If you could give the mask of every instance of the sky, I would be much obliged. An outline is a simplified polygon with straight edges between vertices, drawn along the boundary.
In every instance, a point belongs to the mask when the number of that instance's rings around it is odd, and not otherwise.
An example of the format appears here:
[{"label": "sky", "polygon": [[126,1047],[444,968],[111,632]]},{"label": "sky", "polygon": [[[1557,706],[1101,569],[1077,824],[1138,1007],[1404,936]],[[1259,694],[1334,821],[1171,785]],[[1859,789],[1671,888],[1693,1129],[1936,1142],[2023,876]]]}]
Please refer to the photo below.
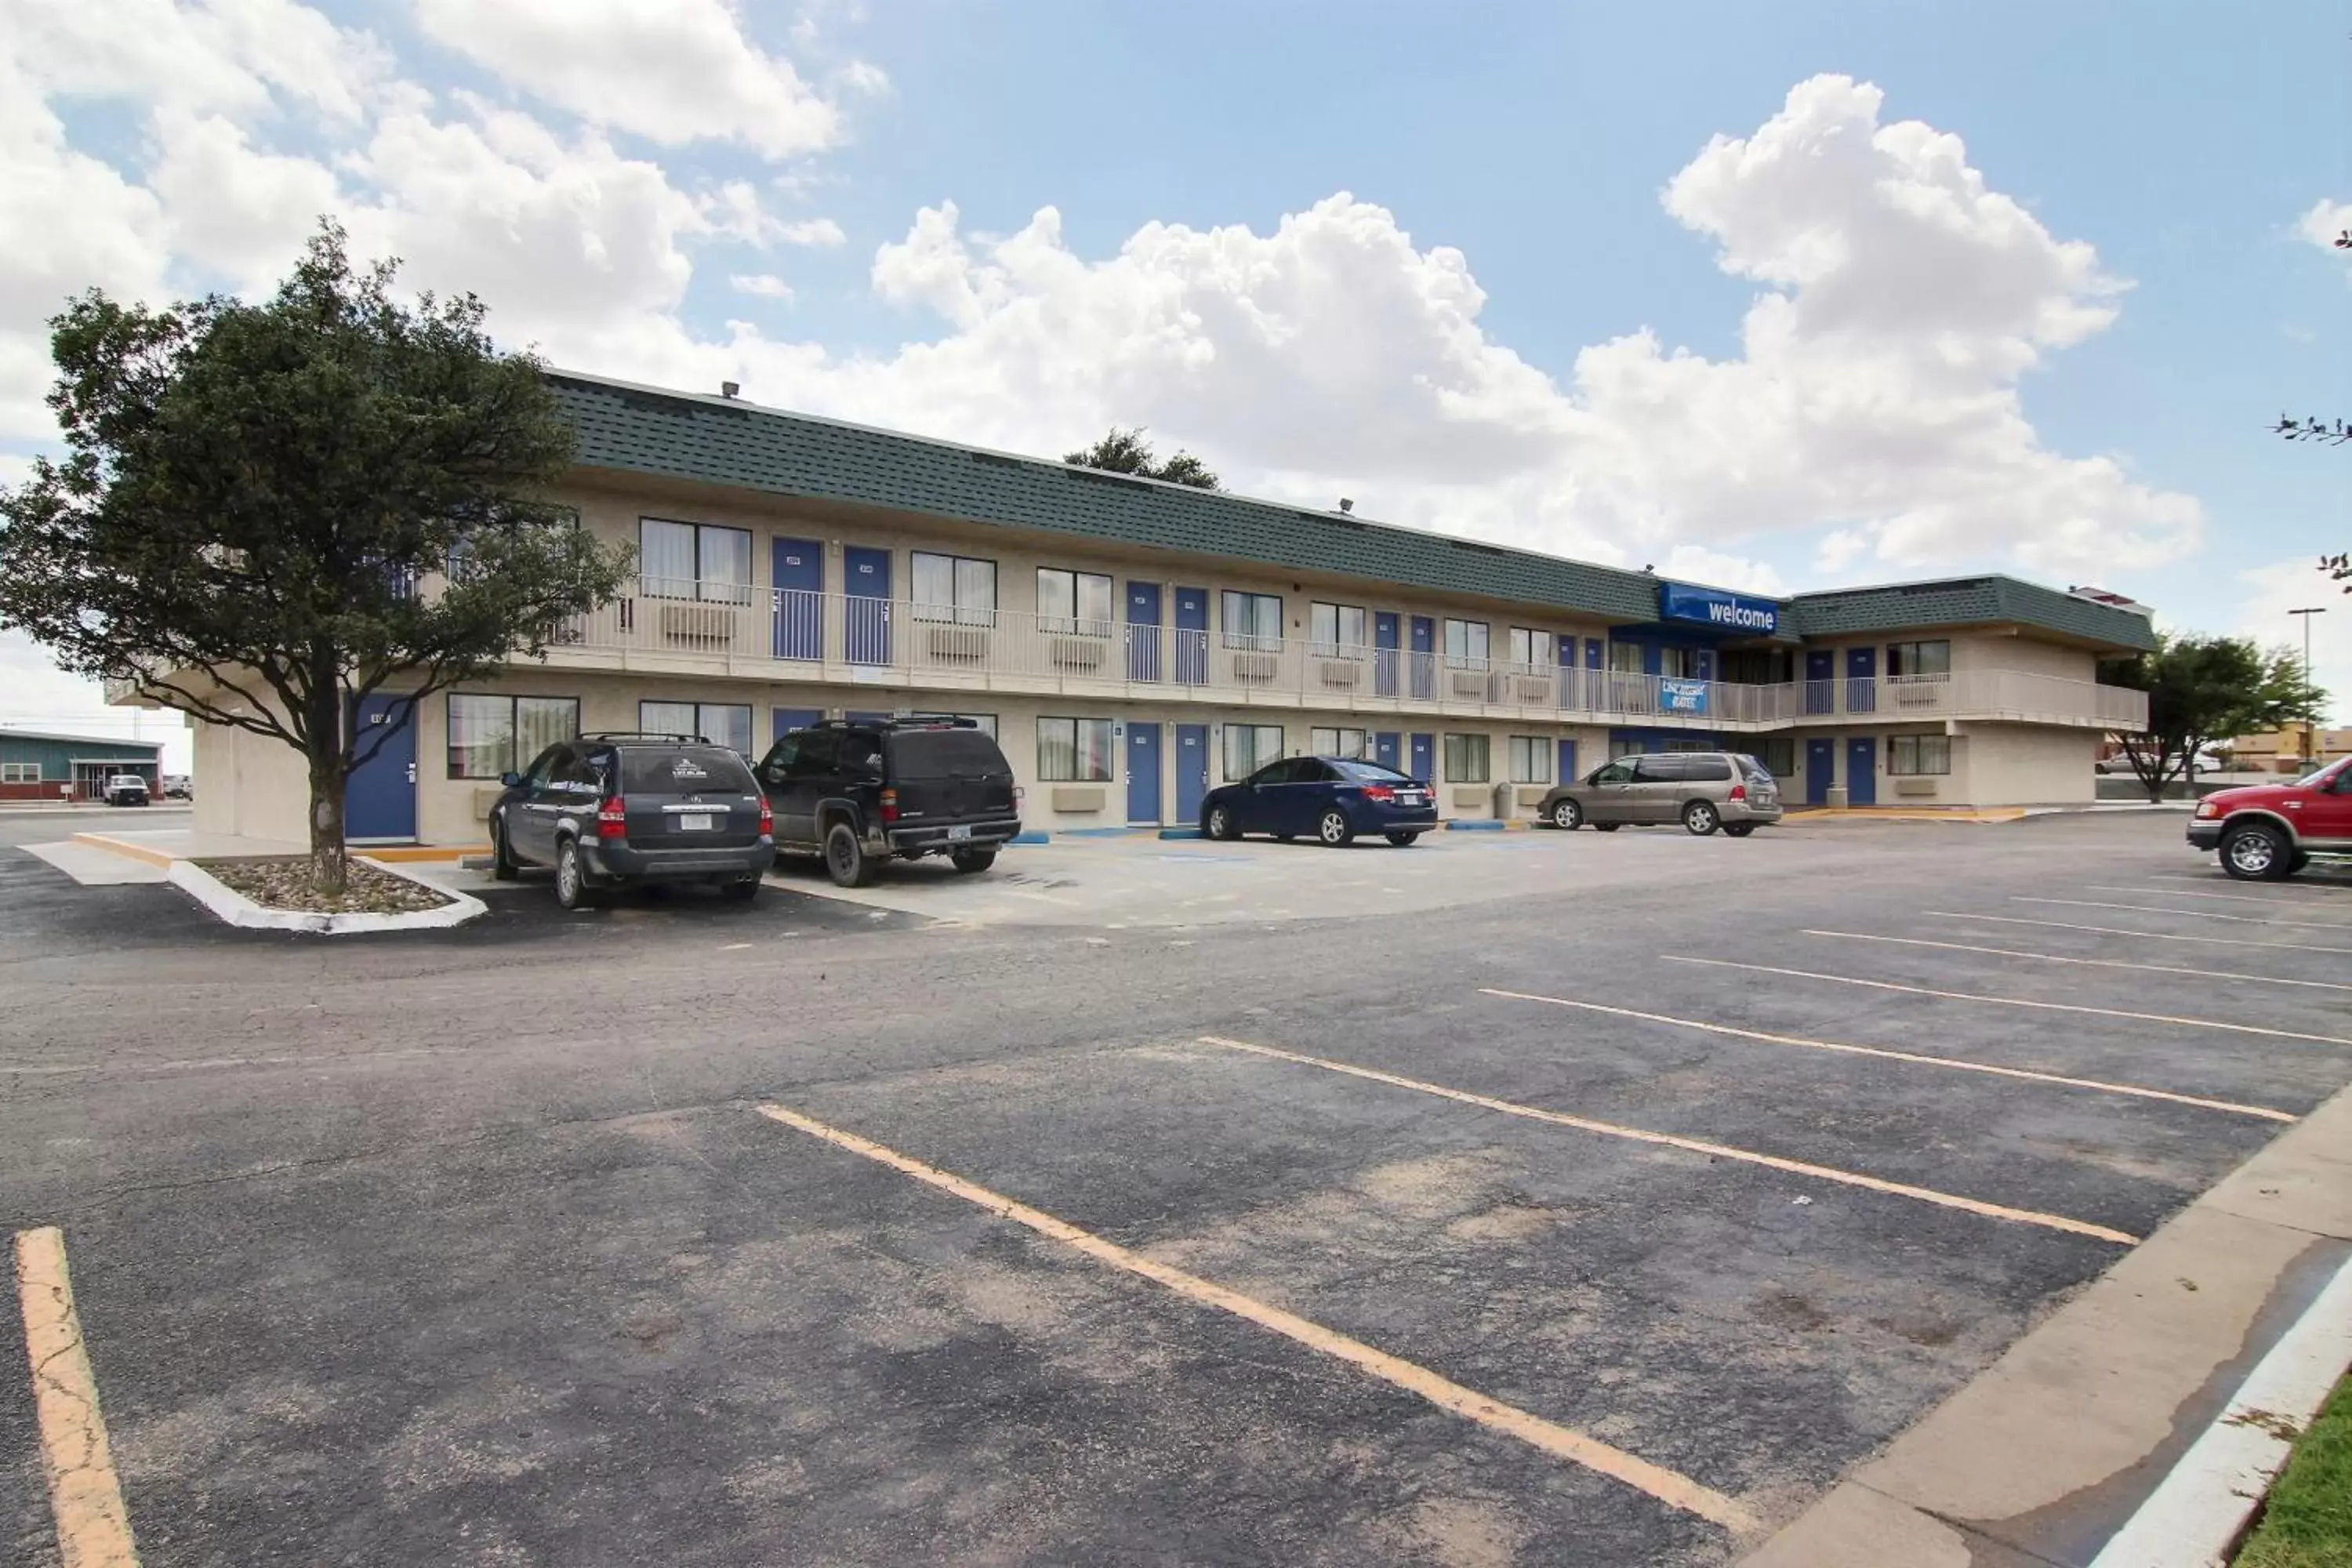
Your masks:
[{"label": "sky", "polygon": [[[734,379],[752,401],[1049,457],[1124,424],[1198,453],[1237,490],[1590,559],[1767,593],[1993,570],[2130,594],[2175,627],[2301,645],[2290,608],[2312,604],[2315,671],[2352,715],[2352,601],[2314,570],[2319,553],[2352,548],[2352,448],[2284,443],[2267,428],[2284,413],[2352,418],[2352,253],[2329,242],[2352,222],[2352,4],[1867,0],[1673,5],[1058,0],[0,0],[0,484],[53,447],[46,320],[85,287],[154,302],[215,290],[266,293],[326,213],[415,287],[479,294],[501,341],[569,368],[705,391]],[[133,719],[0,632],[0,723],[127,735]]]}]

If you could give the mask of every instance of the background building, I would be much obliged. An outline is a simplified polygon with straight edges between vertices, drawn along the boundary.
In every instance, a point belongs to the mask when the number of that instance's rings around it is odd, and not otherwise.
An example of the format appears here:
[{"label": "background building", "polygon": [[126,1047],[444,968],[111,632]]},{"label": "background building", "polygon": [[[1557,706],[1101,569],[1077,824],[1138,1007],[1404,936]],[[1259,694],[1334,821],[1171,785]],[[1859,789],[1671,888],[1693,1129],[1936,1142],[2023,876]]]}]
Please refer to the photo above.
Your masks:
[{"label": "background building", "polygon": [[[1528,810],[1549,784],[1629,751],[1725,748],[1754,752],[1787,781],[1795,802],[1959,805],[2090,802],[2101,736],[2144,722],[2145,695],[2095,681],[2096,662],[2152,647],[2149,621],[2136,611],[1995,575],[1768,599],[1390,525],[761,408],[737,401],[558,374],[552,382],[580,431],[578,465],[565,492],[585,526],[638,551],[638,578],[616,602],[568,623],[544,658],[426,701],[350,788],[348,825],[354,839],[478,843],[500,776],[572,732],[635,729],[699,733],[756,756],[782,731],[822,716],[919,711],[971,714],[996,734],[1024,784],[1026,819],[1048,829],[1192,823],[1205,789],[1286,753],[1362,753],[1434,780],[1449,816]],[[238,731],[197,728],[200,827],[300,839],[307,795],[291,749]],[[400,699],[368,702],[354,722],[388,722]]]},{"label": "background building", "polygon": [[113,773],[138,773],[147,781],[152,795],[161,797],[160,742],[142,742],[17,731],[0,731],[0,799],[102,798],[103,777]]}]

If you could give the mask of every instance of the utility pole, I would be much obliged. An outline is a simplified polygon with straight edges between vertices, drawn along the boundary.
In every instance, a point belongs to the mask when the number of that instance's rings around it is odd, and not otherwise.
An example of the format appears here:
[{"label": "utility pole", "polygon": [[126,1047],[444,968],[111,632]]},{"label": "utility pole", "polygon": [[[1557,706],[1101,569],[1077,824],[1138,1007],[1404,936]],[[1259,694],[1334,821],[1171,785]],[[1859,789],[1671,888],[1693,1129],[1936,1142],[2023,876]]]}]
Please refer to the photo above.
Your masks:
[{"label": "utility pole", "polygon": [[[2304,666],[2305,687],[2309,689],[2313,681],[2311,638],[2312,616],[2326,612],[2326,606],[2292,608],[2286,613],[2303,618],[2305,651]],[[2314,760],[2316,749],[2316,713],[2307,710],[2303,716],[2304,721],[2300,758],[2306,763]]]}]

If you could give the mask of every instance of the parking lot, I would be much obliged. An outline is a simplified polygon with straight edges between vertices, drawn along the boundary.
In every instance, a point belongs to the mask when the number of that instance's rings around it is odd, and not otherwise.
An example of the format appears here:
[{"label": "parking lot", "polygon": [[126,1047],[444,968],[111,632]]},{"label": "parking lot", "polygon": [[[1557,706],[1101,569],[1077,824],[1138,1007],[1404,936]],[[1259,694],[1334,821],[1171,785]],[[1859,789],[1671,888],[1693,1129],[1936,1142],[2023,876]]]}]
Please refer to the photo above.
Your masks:
[{"label": "parking lot", "polygon": [[[2352,1079],[2352,874],[2237,884],[2181,847],[2177,815],[1790,826],[1738,842],[1668,833],[1438,833],[1410,849],[1101,839],[1011,851],[982,879],[905,868],[851,898],[792,870],[751,910],[687,896],[564,917],[541,885],[496,889],[487,929],[335,944],[202,929],[163,887],[80,889],[0,847],[0,963],[12,1000],[0,1052],[0,1202],[12,1230],[58,1226],[128,1516],[147,1564],[904,1563],[1726,1563],[1758,1543],[2247,1157]],[[0,1377],[0,1561],[59,1563],[29,1381]]]}]

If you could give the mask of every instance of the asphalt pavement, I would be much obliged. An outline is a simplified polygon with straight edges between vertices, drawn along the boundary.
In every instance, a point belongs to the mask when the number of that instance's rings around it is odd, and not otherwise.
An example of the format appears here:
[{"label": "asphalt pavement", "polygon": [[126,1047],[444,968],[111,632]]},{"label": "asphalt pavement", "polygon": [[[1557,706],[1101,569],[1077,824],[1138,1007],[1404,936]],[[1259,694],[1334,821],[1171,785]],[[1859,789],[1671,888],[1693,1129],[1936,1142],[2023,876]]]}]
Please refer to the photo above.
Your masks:
[{"label": "asphalt pavement", "polygon": [[[2352,1078],[2352,875],[2249,888],[2184,849],[2177,814],[1845,825],[1727,840],[1652,833],[1483,836],[1493,847],[1427,858],[1437,890],[1389,911],[1164,926],[940,920],[786,883],[747,909],[687,894],[568,917],[541,886],[496,889],[489,920],[452,932],[335,940],[226,931],[167,887],[81,888],[21,851],[0,850],[0,1217],[60,1230],[128,1512],[145,1563],[1724,1563],[1796,1514],[2187,1202]],[[59,1563],[28,1379],[0,1374],[0,1561]],[[10,1318],[0,1367],[26,1365]]]}]

